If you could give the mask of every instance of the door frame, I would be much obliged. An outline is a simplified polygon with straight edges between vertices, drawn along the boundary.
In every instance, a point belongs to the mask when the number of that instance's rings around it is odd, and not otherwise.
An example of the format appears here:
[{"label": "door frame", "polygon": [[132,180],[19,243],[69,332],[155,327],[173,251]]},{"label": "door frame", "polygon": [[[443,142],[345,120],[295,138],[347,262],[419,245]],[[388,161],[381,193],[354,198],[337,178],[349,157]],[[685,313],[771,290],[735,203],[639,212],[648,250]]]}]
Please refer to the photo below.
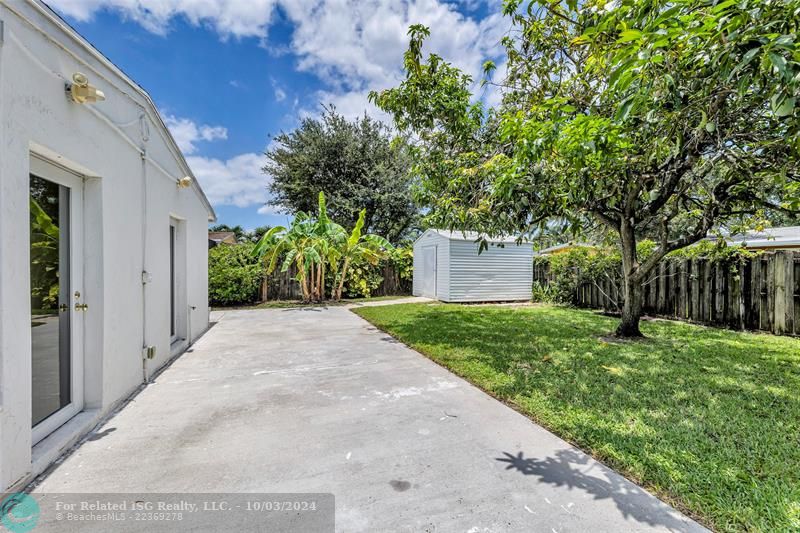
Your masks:
[{"label": "door frame", "polygon": [[[85,402],[84,377],[84,340],[85,336],[84,319],[86,312],[77,310],[74,305],[85,301],[84,268],[84,238],[85,234],[84,219],[85,206],[84,199],[84,191],[85,177],[51,161],[35,153],[31,153],[29,174],[69,188],[69,222],[70,234],[69,255],[70,285],[69,289],[70,301],[67,311],[70,315],[71,402],[32,427],[32,446],[38,443],[83,410]],[[76,291],[80,292],[80,298],[75,297]]]}]

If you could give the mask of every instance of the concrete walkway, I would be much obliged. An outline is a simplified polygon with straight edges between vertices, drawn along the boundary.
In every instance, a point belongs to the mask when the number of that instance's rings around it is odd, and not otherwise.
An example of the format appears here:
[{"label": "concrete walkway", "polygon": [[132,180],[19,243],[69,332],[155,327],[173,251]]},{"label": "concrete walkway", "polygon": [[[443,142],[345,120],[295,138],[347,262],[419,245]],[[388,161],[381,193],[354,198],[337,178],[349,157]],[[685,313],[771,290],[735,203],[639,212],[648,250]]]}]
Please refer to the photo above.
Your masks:
[{"label": "concrete walkway", "polygon": [[335,495],[337,531],[555,532],[704,531],[700,526],[509,408],[376,329],[345,308],[325,308],[230,311],[217,314],[218,323],[186,353],[85,442],[36,487],[36,492],[329,492]]}]

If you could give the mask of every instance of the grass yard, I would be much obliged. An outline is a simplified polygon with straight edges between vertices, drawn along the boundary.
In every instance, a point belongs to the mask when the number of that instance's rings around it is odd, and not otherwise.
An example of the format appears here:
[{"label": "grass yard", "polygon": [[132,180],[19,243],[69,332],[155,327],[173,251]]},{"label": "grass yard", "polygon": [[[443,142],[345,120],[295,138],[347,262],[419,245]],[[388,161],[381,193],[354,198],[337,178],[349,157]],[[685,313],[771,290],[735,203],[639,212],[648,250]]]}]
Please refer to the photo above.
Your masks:
[{"label": "grass yard", "polygon": [[800,339],[720,330],[669,321],[646,321],[641,326],[648,340],[616,342],[604,336],[615,328],[616,320],[587,311],[547,306],[508,307],[431,304],[408,304],[354,309],[357,314],[505,402],[712,528],[721,531],[800,531]]}]

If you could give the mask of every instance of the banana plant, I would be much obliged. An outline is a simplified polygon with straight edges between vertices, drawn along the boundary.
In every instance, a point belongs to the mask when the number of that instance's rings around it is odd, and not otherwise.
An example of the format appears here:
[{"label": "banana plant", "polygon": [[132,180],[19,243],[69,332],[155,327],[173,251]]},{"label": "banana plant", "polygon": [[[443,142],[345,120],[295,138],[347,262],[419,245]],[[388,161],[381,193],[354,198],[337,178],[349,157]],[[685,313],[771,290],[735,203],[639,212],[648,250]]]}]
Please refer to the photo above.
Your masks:
[{"label": "banana plant", "polygon": [[349,235],[342,226],[332,221],[328,216],[325,195],[319,192],[317,219],[304,212],[298,213],[289,227],[277,226],[266,232],[258,242],[253,253],[265,261],[267,274],[274,272],[281,260],[281,271],[285,272],[295,263],[298,272],[297,277],[305,301],[320,301],[326,299],[325,280],[327,271],[332,272],[334,281],[330,297],[340,300],[350,265],[358,261],[366,261],[374,265],[387,256],[394,248],[385,238],[375,235],[362,233],[367,210],[362,210],[355,226]]},{"label": "banana plant", "polygon": [[279,226],[273,227],[262,236],[253,251],[254,255],[264,258],[267,274],[273,273],[282,258],[281,271],[287,271],[293,262],[297,268],[297,279],[300,285],[304,301],[312,300],[312,291],[309,282],[309,275],[315,265],[320,262],[321,258],[314,246],[314,220],[304,213],[298,213],[290,227]]},{"label": "banana plant", "polygon": [[366,261],[373,265],[387,257],[394,248],[385,238],[372,234],[362,234],[365,221],[366,212],[363,208],[351,233],[341,244],[340,255],[343,260],[342,268],[335,285],[333,298],[340,301],[349,266],[353,263],[359,261]]}]

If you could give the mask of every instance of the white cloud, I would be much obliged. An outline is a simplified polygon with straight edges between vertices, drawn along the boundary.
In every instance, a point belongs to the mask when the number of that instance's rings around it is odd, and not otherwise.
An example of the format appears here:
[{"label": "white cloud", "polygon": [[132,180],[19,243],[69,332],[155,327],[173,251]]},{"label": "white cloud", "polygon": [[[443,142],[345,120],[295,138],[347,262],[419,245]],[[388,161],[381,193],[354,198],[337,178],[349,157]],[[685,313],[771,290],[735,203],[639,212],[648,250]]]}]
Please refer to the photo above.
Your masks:
[{"label": "white cloud", "polygon": [[[351,120],[359,118],[365,114],[365,112],[373,118],[380,120],[386,124],[391,124],[391,116],[376,107],[368,101],[368,90],[361,91],[338,92],[328,91],[319,91],[315,93],[316,102],[325,105],[333,105],[338,113]],[[313,116],[318,115],[321,110],[320,108],[300,109],[301,116]]]},{"label": "white cloud", "polygon": [[[261,170],[266,160],[262,153],[244,153],[227,160],[197,156],[186,157],[187,162],[198,180],[212,205],[231,205],[244,208],[260,204],[265,204],[268,199],[267,187],[271,178]],[[273,213],[270,206],[266,209],[262,206],[258,213],[266,214]]]},{"label": "white cloud", "polygon": [[280,102],[286,99],[287,95],[286,91],[283,88],[274,78],[271,78],[271,83],[273,88],[275,100],[278,102]]},{"label": "white cloud", "polygon": [[426,42],[426,50],[435,52],[470,73],[478,75],[482,63],[489,55],[496,55],[500,37],[501,16],[494,14],[480,22],[463,15],[452,5],[436,0],[415,0],[402,2],[393,0],[368,0],[344,2],[340,0],[326,0],[312,7],[308,1],[298,0],[285,7],[289,17],[295,25],[292,41],[293,52],[300,57],[299,69],[313,72],[334,86],[338,85],[352,89],[393,85],[400,76],[402,68],[402,56],[408,45],[407,29],[411,25],[417,23],[429,26],[433,32]]},{"label": "white cloud", "polygon": [[[197,142],[227,139],[227,128],[220,126],[198,125],[190,119],[167,115],[164,120],[182,152],[187,156],[186,160],[203,189],[212,205],[233,205],[239,207],[246,207],[265,203],[268,198],[267,187],[270,177],[262,172],[265,162],[263,153],[245,153],[226,160],[197,155]],[[258,213],[269,214],[274,212],[270,206],[262,206]]]},{"label": "white cloud", "polygon": [[152,33],[163,34],[168,33],[170,22],[173,18],[182,16],[195,26],[210,26],[224,39],[231,37],[265,37],[274,11],[275,0],[48,0],[48,4],[65,14],[81,21],[90,21],[97,11],[104,9],[120,12],[125,18],[135,21]]},{"label": "white cloud", "polygon": [[[456,4],[442,0],[50,0],[54,7],[80,20],[89,20],[96,11],[105,8],[115,10],[154,33],[168,33],[170,20],[181,15],[193,24],[213,28],[223,40],[231,37],[255,37],[268,50],[288,51],[297,57],[296,69],[317,75],[328,87],[314,96],[327,98],[322,103],[332,103],[351,116],[367,111],[375,115],[375,109],[365,100],[369,90],[394,87],[402,77],[402,56],[408,45],[407,29],[412,24],[420,23],[430,27],[432,34],[426,42],[426,52],[435,52],[479,79],[483,60],[500,57],[500,39],[509,26],[508,20],[501,16],[499,2],[495,6],[496,11],[481,21],[462,14]],[[277,6],[294,27],[289,47],[269,42],[267,33]],[[286,98],[286,90],[275,85],[275,98],[279,102]],[[461,0],[469,11],[482,0]]]},{"label": "white cloud", "polygon": [[171,115],[166,115],[164,120],[172,135],[182,152],[186,155],[194,154],[197,150],[196,143],[202,141],[211,141],[227,139],[227,128],[220,126],[198,125],[193,121],[189,119],[176,117]]},{"label": "white cloud", "polygon": [[279,214],[279,212],[275,207],[271,205],[265,204],[260,207],[257,211],[259,214],[266,215],[270,215]]}]

